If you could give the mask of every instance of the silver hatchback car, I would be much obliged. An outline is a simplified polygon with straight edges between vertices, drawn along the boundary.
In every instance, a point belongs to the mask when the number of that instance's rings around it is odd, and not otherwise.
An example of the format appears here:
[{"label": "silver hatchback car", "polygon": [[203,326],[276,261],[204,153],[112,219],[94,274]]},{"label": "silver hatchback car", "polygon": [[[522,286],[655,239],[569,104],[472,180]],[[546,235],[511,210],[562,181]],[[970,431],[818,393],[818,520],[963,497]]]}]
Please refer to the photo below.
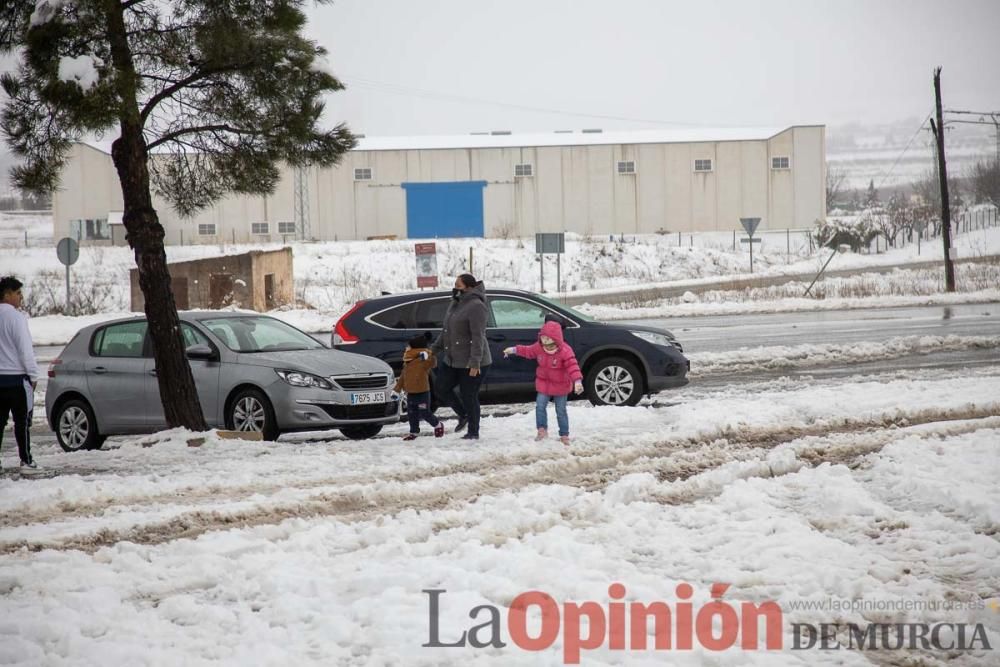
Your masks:
[{"label": "silver hatchback car", "polygon": [[[375,436],[384,425],[399,421],[400,402],[393,397],[394,374],[389,365],[376,358],[329,349],[307,334],[275,318],[253,313],[188,312],[180,314],[182,333],[204,416],[210,427],[261,432],[266,439],[275,439],[283,432],[337,429],[354,440]],[[79,331],[49,368],[46,401],[46,416],[63,450],[97,449],[109,435],[155,432],[166,428],[152,348],[145,317],[136,317],[92,325]]]}]

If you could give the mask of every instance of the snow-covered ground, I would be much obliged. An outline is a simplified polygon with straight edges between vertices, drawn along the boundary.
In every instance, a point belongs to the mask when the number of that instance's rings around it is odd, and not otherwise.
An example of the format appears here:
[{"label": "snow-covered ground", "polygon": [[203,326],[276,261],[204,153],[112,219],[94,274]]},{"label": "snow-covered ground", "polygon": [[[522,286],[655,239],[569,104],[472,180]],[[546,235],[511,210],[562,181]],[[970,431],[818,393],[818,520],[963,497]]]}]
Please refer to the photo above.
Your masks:
[{"label": "snow-covered ground", "polygon": [[[626,236],[625,240],[568,235],[567,251],[560,264],[563,289],[578,294],[598,294],[638,285],[698,285],[723,277],[749,276],[749,259],[742,247],[733,253],[731,231],[690,235]],[[382,293],[415,290],[415,262],[412,239],[355,242],[293,243],[295,295],[300,307],[273,313],[309,332],[328,332],[337,318],[357,300]],[[32,317],[31,328],[37,344],[65,344],[78,329],[97,320],[129,315],[128,271],[135,263],[128,248],[84,247],[71,273],[72,289],[100,315],[76,317],[49,315]],[[511,287],[537,291],[541,290],[540,265],[531,239],[438,239],[438,272],[443,285],[467,270],[470,248],[473,255],[472,271],[490,287]],[[28,307],[65,302],[64,271],[51,248],[1,248],[3,273],[15,273],[25,282]],[[785,231],[765,233],[761,249],[755,250],[754,275],[816,274],[829,257],[827,249],[810,253],[802,230],[793,234],[800,241],[788,251]],[[836,254],[827,270],[866,268],[942,258],[940,243],[927,242],[919,250],[915,244],[880,254]],[[695,299],[670,312],[688,315],[830,308],[826,300],[778,299],[767,305],[720,305],[717,299]],[[1000,227],[959,234],[955,242],[960,258],[1000,255]],[[912,275],[878,277],[886,285],[902,286],[851,308],[940,302],[942,297],[927,294],[926,286],[914,293],[918,300],[894,302],[886,297],[906,296]],[[179,261],[276,246],[168,246],[168,261]],[[954,303],[995,300],[993,292],[944,297]],[[548,291],[555,291],[556,265],[551,255],[545,261],[545,284]],[[639,317],[631,310],[624,313],[596,307],[592,312],[606,318]],[[45,226],[47,219],[38,219],[35,226]],[[677,308],[668,302],[660,308]]]},{"label": "snow-covered ground", "polygon": [[[661,602],[678,611],[677,585],[690,584],[695,613],[709,602],[714,583],[730,584],[723,600],[733,606],[774,601],[781,607],[782,650],[712,652],[696,640],[691,650],[610,650],[607,642],[581,653],[583,664],[788,665],[950,664],[993,665],[1000,645],[1000,489],[1000,375],[995,367],[947,374],[923,372],[822,382],[785,378],[706,391],[695,384],[671,396],[677,403],[636,408],[569,406],[574,445],[534,441],[533,415],[526,407],[484,420],[482,440],[471,446],[454,435],[402,443],[403,425],[374,441],[355,442],[316,433],[265,443],[222,440],[210,435],[201,444],[183,431],[111,441],[108,451],[65,454],[48,445],[35,458],[59,477],[0,480],[0,664],[213,664],[466,665],[561,664],[573,650],[563,603],[593,601],[607,613],[611,583],[625,586],[624,602]],[[879,652],[793,650],[793,623],[978,623],[993,650]],[[507,627],[508,606],[528,590],[544,591],[559,603],[564,623],[550,648],[531,653],[515,646]],[[490,618],[477,605],[498,607],[503,648],[430,648],[429,590],[439,590],[438,639],[449,643]],[[532,607],[527,627],[537,637],[540,620]]]},{"label": "snow-covered ground", "polygon": [[[667,604],[674,648],[638,650],[639,634],[625,633],[625,649],[612,649],[603,630],[592,648],[579,647],[582,664],[783,665],[996,665],[1000,642],[1000,364],[883,371],[847,370],[869,361],[1000,348],[1000,331],[996,335],[912,336],[692,353],[692,384],[632,408],[594,407],[576,400],[569,407],[573,445],[535,441],[532,405],[487,407],[480,441],[471,445],[454,434],[404,443],[405,424],[388,428],[376,439],[356,443],[331,433],[291,434],[274,443],[236,441],[181,431],[113,439],[101,451],[64,454],[48,435],[34,446],[42,476],[0,476],[0,664],[41,665],[139,664],[549,665],[575,658],[575,604],[590,601],[581,629],[583,639],[615,617],[611,602]],[[325,331],[346,304],[380,291],[411,289],[414,271],[411,241],[294,245],[296,294],[314,307],[274,313],[310,331]],[[740,274],[744,259],[722,248],[685,247],[666,237],[641,237],[633,243],[572,239],[563,266],[568,287],[595,289]],[[937,295],[915,271],[861,279],[870,298],[853,298],[856,283],[831,281],[822,301],[748,295],[739,303],[712,293],[643,309],[586,307],[602,319],[1000,300],[995,285],[958,295]],[[982,639],[969,650],[795,651],[795,624],[941,623],[946,640],[978,627]],[[774,602],[780,609],[781,648],[710,650],[699,631],[690,649],[679,648],[682,605],[708,610],[714,594],[734,609]],[[33,317],[36,344],[64,343],[81,325],[128,311],[120,281],[132,262],[128,249],[85,249],[74,275],[92,291],[110,294],[107,312],[87,317]],[[475,271],[491,285],[538,289],[538,264],[521,241],[474,241]],[[544,591],[558,603],[559,627],[550,646],[533,652],[517,646],[507,622],[514,599],[528,590]],[[3,268],[44,287],[43,271],[59,271],[51,250],[3,248]],[[815,270],[826,255],[784,258],[765,249],[761,271],[776,272]],[[916,260],[914,247],[876,256],[836,255],[832,269]],[[441,278],[463,272],[469,241],[439,241]],[[429,647],[436,626],[439,643],[453,643],[464,635],[486,643],[489,607],[497,608],[499,647]],[[990,230],[959,236],[964,253],[1000,254],[1000,232]],[[169,249],[171,260],[219,253],[215,246]],[[529,636],[540,636],[541,618],[536,605],[528,613]],[[857,375],[804,375],[833,364]],[[17,463],[7,442],[2,463]]]}]

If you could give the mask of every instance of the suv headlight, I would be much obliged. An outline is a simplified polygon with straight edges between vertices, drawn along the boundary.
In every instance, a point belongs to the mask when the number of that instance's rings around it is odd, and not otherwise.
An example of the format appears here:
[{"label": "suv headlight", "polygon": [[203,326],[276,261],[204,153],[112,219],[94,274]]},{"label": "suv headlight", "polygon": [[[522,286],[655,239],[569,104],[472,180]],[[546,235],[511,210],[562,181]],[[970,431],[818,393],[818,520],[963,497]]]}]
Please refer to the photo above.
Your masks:
[{"label": "suv headlight", "polygon": [[327,380],[319,376],[298,371],[286,370],[276,370],[276,372],[284,381],[293,386],[302,387],[310,387],[324,389],[333,389],[332,384]]},{"label": "suv headlight", "polygon": [[669,347],[673,347],[681,351],[683,351],[679,342],[675,339],[663,334],[645,331],[629,331],[635,336],[645,341],[655,345]]}]

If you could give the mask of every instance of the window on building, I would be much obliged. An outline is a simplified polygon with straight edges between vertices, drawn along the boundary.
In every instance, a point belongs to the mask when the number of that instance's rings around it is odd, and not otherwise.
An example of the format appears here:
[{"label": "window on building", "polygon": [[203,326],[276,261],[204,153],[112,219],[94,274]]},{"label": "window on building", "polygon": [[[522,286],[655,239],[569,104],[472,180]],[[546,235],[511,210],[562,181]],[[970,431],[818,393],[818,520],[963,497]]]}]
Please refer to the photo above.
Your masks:
[{"label": "window on building", "polygon": [[373,176],[372,169],[370,168],[354,168],[354,180],[359,181],[368,180],[372,180]]},{"label": "window on building", "polygon": [[515,177],[533,177],[533,164],[516,164],[514,173]]},{"label": "window on building", "polygon": [[110,231],[110,226],[106,218],[100,219],[79,219],[70,221],[70,236],[78,241],[89,240],[108,240],[111,238]]},{"label": "window on building", "polygon": [[788,157],[772,157],[772,169],[790,169],[790,164]]},{"label": "window on building", "polygon": [[278,222],[278,233],[282,235],[290,235],[296,233],[295,224],[294,222],[286,222]]},{"label": "window on building", "polygon": [[712,159],[696,159],[694,162],[694,172],[710,172],[713,170]]},{"label": "window on building", "polygon": [[198,223],[198,234],[202,236],[214,236],[217,232],[215,223]]},{"label": "window on building", "polygon": [[632,174],[636,173],[634,161],[617,161],[617,174]]},{"label": "window on building", "polygon": [[265,235],[269,234],[269,223],[265,222],[255,222],[251,224],[251,233],[255,235]]}]

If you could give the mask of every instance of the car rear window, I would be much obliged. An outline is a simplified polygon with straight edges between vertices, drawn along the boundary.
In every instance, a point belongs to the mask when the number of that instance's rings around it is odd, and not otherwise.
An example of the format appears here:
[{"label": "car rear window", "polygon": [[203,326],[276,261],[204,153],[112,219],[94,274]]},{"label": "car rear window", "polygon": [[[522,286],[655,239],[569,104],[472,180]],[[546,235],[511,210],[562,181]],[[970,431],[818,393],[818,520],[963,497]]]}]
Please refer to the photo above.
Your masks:
[{"label": "car rear window", "polygon": [[117,357],[138,358],[143,356],[143,345],[147,328],[146,320],[136,321],[110,325],[97,331],[91,343],[91,355],[102,357]]},{"label": "car rear window", "polygon": [[429,299],[420,301],[416,303],[415,312],[415,326],[410,328],[425,329],[438,329],[443,328],[443,323],[445,315],[450,304],[451,299],[447,297]]},{"label": "car rear window", "polygon": [[372,316],[372,321],[382,326],[392,329],[410,329],[415,327],[412,316],[413,304],[407,303],[387,309]]}]

